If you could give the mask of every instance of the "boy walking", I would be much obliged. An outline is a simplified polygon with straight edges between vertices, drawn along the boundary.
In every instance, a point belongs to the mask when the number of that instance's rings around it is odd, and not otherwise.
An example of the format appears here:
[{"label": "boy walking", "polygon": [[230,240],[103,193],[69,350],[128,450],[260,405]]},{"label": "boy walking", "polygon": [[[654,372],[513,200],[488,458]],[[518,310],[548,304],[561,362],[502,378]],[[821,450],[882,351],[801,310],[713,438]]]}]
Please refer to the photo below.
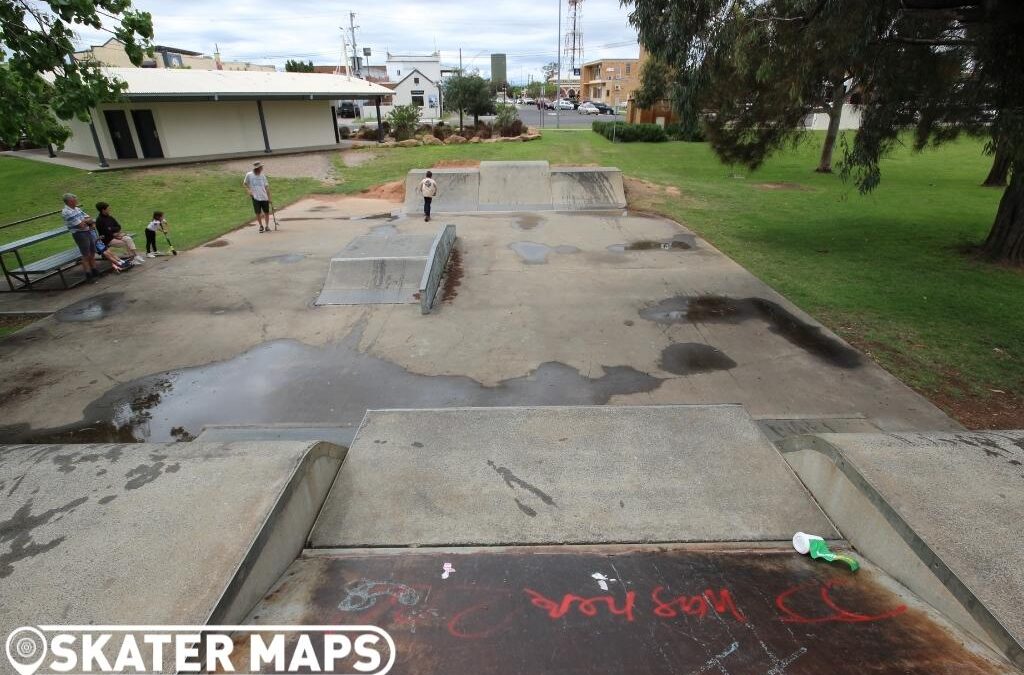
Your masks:
[{"label": "boy walking", "polygon": [[259,233],[270,232],[270,204],[271,200],[269,184],[267,178],[264,174],[262,162],[256,161],[253,165],[253,169],[245,175],[242,183],[251,198],[259,226]]},{"label": "boy walking", "polygon": [[437,195],[438,189],[437,184],[432,177],[432,172],[428,170],[426,173],[426,177],[422,180],[416,190],[423,195],[424,205],[425,222],[430,222],[430,216],[432,199]]}]

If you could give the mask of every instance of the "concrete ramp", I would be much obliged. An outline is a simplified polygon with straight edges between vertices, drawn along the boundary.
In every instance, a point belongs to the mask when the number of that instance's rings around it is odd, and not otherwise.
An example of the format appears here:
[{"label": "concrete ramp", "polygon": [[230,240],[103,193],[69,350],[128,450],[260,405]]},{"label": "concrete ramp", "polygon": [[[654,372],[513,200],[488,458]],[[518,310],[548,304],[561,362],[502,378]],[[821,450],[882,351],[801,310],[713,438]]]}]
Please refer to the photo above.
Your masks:
[{"label": "concrete ramp", "polygon": [[1019,611],[1024,604],[1024,551],[1020,544],[1024,506],[1024,431],[972,432],[820,434],[790,438],[781,444],[785,457],[838,528],[866,556],[965,629],[1004,654],[1019,667],[1024,667],[1024,619]]},{"label": "concrete ramp", "polygon": [[434,239],[432,235],[395,235],[386,237],[365,235],[354,239],[336,256],[331,259],[322,291],[316,301],[316,305],[406,304],[417,303],[420,283]]},{"label": "concrete ramp", "polygon": [[[741,406],[580,407],[475,408],[368,412],[311,537],[312,547],[521,544],[684,541],[788,540],[797,529],[836,537],[833,527]],[[382,508],[394,517],[381,518]]]},{"label": "concrete ramp", "polygon": [[195,443],[0,446],[0,626],[2,637],[17,626],[47,624],[194,624],[239,622],[301,551],[308,532],[345,454],[343,448],[319,442]]},{"label": "concrete ramp", "polygon": [[[626,205],[622,174],[616,167],[552,167],[545,161],[500,162],[483,161],[478,169],[456,168],[432,168],[433,178],[438,182],[438,194],[432,202],[432,213],[566,211],[623,209]],[[415,191],[427,170],[411,170],[407,176],[405,209],[408,214],[422,213],[422,196]]]}]

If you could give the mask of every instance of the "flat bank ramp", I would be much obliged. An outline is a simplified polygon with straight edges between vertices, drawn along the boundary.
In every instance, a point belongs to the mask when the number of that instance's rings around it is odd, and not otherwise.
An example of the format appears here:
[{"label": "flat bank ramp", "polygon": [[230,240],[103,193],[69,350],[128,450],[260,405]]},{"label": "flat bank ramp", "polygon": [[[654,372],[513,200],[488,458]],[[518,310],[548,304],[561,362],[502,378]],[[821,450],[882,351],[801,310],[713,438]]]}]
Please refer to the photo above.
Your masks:
[{"label": "flat bank ramp", "polygon": [[[621,209],[627,206],[621,170],[611,167],[551,167],[547,161],[527,161],[511,162],[483,161],[478,168],[440,168],[431,170],[439,191],[432,203],[432,213],[567,211]],[[422,213],[422,195],[416,191],[427,170],[411,170],[407,176],[405,209],[408,214]]]},{"label": "flat bank ramp", "polygon": [[789,438],[781,444],[784,456],[838,528],[857,549],[952,620],[1005,655],[1019,667],[1024,667],[1024,553],[1020,544],[1024,504],[1024,431],[994,431],[990,432],[876,433],[821,434]]},{"label": "flat bank ramp", "polygon": [[356,238],[331,259],[323,287],[316,301],[315,305],[409,304],[418,302],[419,287],[434,238],[430,235],[397,235],[389,236],[365,235]]}]

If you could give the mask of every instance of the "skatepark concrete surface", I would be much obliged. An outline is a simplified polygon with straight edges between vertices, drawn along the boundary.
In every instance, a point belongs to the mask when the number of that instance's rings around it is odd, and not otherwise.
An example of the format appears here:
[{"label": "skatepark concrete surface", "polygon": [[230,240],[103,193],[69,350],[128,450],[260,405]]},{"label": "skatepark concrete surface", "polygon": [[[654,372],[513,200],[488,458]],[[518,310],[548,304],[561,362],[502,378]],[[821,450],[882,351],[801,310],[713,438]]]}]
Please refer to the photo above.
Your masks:
[{"label": "skatepark concrete surface", "polygon": [[1024,431],[971,433],[824,434],[792,437],[783,443],[784,456],[845,536],[863,553],[892,571],[894,577],[1016,662],[1024,664],[1024,623],[1018,610],[1024,605],[1024,553],[1014,543],[1024,511],[1024,469]]},{"label": "skatepark concrete surface", "polygon": [[[0,630],[23,624],[108,622],[365,624],[385,627],[395,638],[399,673],[838,672],[1009,673],[1024,665],[1020,644],[1020,526],[1023,433],[970,433],[687,228],[660,217],[580,206],[622,178],[614,171],[590,170],[594,180],[568,172],[563,189],[550,167],[514,165],[445,174],[477,184],[463,201],[474,209],[423,220],[415,204],[339,197],[311,197],[277,212],[281,230],[260,235],[250,225],[190,251],[62,294],[0,294],[0,311],[44,310],[51,314],[0,341],[0,495]],[[432,314],[410,304],[316,305],[334,257],[360,259],[425,241],[449,224],[458,228],[455,252]],[[797,530],[817,534],[863,563],[859,573],[796,553],[789,540]],[[547,189],[509,194],[547,171]]]},{"label": "skatepark concrete surface", "polygon": [[585,406],[579,407],[495,408],[369,412],[309,541],[315,547],[417,546],[582,543],[786,540],[797,530],[812,531],[834,539],[838,534],[740,406]]},{"label": "skatepark concrete surface", "polygon": [[211,620],[239,621],[299,553],[345,450],[325,443],[275,443],[242,442],[162,444],[29,445],[0,447],[0,592],[0,633],[25,624],[201,624]]}]

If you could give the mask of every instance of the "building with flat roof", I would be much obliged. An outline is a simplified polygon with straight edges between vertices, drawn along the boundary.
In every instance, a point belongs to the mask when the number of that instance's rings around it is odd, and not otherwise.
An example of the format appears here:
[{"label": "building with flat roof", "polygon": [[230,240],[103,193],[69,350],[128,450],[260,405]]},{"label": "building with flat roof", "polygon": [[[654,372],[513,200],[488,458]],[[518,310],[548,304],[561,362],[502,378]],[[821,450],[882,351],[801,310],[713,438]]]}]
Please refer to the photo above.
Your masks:
[{"label": "building with flat roof", "polygon": [[[277,71],[273,65],[264,65],[238,61],[221,61],[219,53],[209,57],[201,52],[160,45],[153,46],[154,55],[143,60],[142,68],[172,68],[202,70],[230,70]],[[91,61],[107,67],[134,67],[125,51],[123,44],[114,37],[101,45],[94,45],[86,49],[74,53],[74,57],[80,61]]]},{"label": "building with flat roof", "polygon": [[72,119],[65,122],[73,132],[61,151],[72,154],[96,157],[102,167],[108,158],[131,159],[189,158],[306,149],[339,143],[335,102],[339,100],[381,100],[393,92],[380,85],[352,77],[312,73],[135,68],[105,68],[105,74],[126,84],[123,100],[102,104],[90,112],[91,122]]},{"label": "building with flat roof", "polygon": [[640,59],[603,59],[583,64],[581,72],[580,95],[581,99],[604,103],[613,107],[625,105],[640,84],[639,72],[640,68]]},{"label": "building with flat roof", "polygon": [[499,89],[508,84],[507,75],[507,63],[506,54],[502,53],[496,53],[490,55],[491,70],[490,75],[491,82],[493,86]]}]

